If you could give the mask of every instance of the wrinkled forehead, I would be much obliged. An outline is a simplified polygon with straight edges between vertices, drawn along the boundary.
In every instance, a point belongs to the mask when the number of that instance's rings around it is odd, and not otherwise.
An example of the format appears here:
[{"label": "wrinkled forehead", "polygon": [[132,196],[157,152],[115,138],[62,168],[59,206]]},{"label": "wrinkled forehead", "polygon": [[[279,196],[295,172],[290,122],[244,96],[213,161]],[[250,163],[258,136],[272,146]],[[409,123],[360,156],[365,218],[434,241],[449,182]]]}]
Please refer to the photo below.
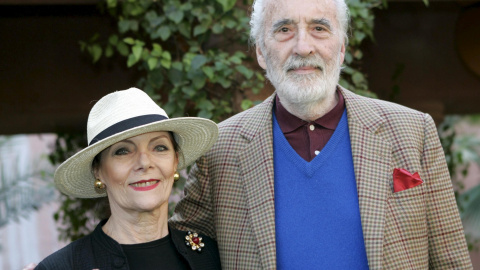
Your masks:
[{"label": "wrinkled forehead", "polygon": [[296,23],[313,21],[316,20],[325,19],[329,21],[337,27],[339,27],[337,7],[336,6],[335,0],[265,0],[264,16],[266,29],[268,29],[278,21],[283,20],[288,20]]}]

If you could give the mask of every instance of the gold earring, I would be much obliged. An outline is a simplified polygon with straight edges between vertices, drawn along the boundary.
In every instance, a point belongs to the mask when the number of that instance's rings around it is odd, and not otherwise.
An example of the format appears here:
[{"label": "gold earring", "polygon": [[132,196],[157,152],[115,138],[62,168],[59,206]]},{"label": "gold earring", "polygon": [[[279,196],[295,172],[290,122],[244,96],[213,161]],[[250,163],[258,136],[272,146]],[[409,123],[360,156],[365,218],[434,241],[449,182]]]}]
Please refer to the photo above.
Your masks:
[{"label": "gold earring", "polygon": [[105,185],[102,181],[101,183],[101,180],[97,179],[95,182],[95,188],[100,189],[98,190],[102,190],[105,189]]},{"label": "gold earring", "polygon": [[178,181],[180,178],[180,176],[178,172],[175,172],[173,177],[174,179],[174,181]]}]

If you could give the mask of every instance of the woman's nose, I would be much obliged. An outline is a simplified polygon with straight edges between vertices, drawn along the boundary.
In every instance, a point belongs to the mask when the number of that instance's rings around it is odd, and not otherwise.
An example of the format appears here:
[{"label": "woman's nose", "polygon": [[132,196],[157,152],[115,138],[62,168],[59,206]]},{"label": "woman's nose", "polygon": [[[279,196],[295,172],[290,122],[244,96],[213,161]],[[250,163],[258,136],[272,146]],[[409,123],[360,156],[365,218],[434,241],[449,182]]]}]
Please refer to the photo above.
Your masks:
[{"label": "woman's nose", "polygon": [[151,165],[152,163],[150,154],[144,152],[140,152],[138,155],[137,160],[137,170],[143,169],[147,169],[152,166]]}]

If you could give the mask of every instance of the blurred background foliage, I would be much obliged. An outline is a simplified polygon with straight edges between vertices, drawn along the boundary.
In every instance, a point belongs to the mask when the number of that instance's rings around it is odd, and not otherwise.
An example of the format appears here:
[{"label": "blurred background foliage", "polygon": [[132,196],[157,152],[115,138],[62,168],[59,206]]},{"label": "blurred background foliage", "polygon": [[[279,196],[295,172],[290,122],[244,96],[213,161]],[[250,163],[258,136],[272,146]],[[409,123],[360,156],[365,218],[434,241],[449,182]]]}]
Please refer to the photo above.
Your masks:
[{"label": "blurred background foliage", "polygon": [[[123,0],[106,0],[97,7],[107,14],[117,26],[117,31],[109,36],[101,36],[93,32],[91,38],[80,42],[80,49],[89,55],[94,66],[101,58],[111,59],[119,56],[130,70],[140,75],[136,87],[144,90],[166,110],[170,117],[193,116],[208,118],[218,122],[257,104],[262,100],[255,100],[255,95],[267,88],[264,73],[255,61],[255,50],[248,45],[249,29],[249,16],[252,0]],[[387,8],[387,0],[346,0],[351,13],[351,25],[340,85],[364,96],[377,97],[368,87],[368,76],[362,70],[363,55],[361,45],[367,39],[374,40],[374,9]],[[456,117],[447,117],[439,130],[453,181],[457,191],[456,195],[463,218],[475,216],[479,225],[480,219],[474,208],[480,204],[480,188],[460,196],[463,189],[462,180],[467,173],[470,162],[479,162],[477,147],[478,140],[471,136],[457,136],[455,129]],[[55,219],[60,223],[60,239],[65,240],[74,240],[89,233],[102,216],[103,208],[97,199],[74,199],[61,194],[62,205],[55,215]],[[53,164],[58,164],[86,145],[86,134],[59,134],[56,147],[49,157]],[[183,171],[181,180],[175,183],[170,211],[181,196],[187,172]],[[460,176],[454,173],[459,170],[464,172]],[[395,89],[397,96],[400,89]]]},{"label": "blurred background foliage", "polygon": [[[466,234],[469,250],[476,250],[480,241],[480,185],[477,185],[465,192],[465,183],[466,178],[469,174],[469,170],[473,164],[480,166],[480,139],[478,135],[466,132],[458,132],[459,129],[458,125],[463,122],[471,126],[480,126],[480,115],[461,116],[455,115],[448,115],[438,128],[440,138],[445,154],[448,167],[454,188],[458,207],[463,221],[466,228]],[[477,179],[480,175],[475,175]]]}]

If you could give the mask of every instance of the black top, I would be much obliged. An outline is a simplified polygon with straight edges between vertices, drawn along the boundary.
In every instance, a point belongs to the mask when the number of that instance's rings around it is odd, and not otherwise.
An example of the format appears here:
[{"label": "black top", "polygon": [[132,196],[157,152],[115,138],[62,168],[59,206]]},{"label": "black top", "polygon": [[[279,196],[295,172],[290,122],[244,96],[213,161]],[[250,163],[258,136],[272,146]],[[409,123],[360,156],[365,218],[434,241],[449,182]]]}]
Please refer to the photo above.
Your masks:
[{"label": "black top", "polygon": [[[130,263],[126,254],[120,244],[103,232],[102,227],[108,220],[104,220],[97,225],[93,232],[87,236],[75,241],[44,259],[35,269],[41,270],[46,269],[60,270],[69,269],[87,270],[98,269],[102,270],[115,269],[130,270]],[[177,230],[169,227],[169,234],[176,251],[187,264],[190,269],[221,269],[220,261],[217,244],[213,239],[202,235],[204,246],[201,252],[193,251],[191,247],[185,244],[185,240],[186,232]],[[157,265],[155,269],[166,269],[163,264]],[[175,257],[168,256],[164,261],[176,260]]]},{"label": "black top", "polygon": [[145,243],[124,245],[122,244],[121,246],[126,256],[130,270],[156,270],[160,267],[161,269],[178,270],[185,270],[190,269],[186,260],[178,252],[171,238],[171,234],[170,234],[160,239]]}]

